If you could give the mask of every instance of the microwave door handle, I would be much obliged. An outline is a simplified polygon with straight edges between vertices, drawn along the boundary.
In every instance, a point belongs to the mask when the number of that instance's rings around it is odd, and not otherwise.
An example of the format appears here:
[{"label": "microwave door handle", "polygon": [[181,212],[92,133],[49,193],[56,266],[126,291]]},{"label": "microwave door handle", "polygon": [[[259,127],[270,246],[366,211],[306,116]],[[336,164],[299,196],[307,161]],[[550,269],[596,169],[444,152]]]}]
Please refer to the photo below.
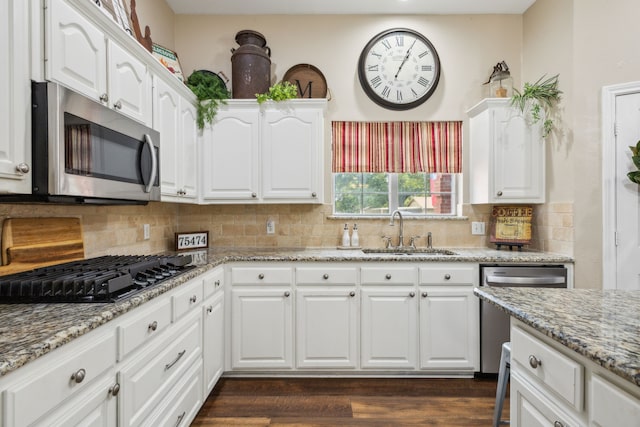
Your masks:
[{"label": "microwave door handle", "polygon": [[158,161],[154,145],[149,134],[144,134],[145,142],[148,146],[150,150],[151,155],[152,165],[149,180],[145,190],[146,193],[150,193],[155,182],[157,176],[158,168]]}]

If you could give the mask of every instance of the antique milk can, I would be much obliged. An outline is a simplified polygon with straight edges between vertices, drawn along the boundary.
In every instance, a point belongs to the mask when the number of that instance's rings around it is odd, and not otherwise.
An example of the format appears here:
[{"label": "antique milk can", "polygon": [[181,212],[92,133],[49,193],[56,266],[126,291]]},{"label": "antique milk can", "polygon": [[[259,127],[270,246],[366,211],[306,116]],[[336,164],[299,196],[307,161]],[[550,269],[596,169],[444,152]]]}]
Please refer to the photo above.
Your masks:
[{"label": "antique milk can", "polygon": [[266,39],[261,33],[250,30],[242,30],[237,33],[235,39],[240,46],[238,49],[231,49],[232,55],[231,59],[232,65],[232,97],[237,99],[240,98],[255,98],[256,94],[267,92],[270,86],[271,79],[270,72],[271,71],[270,48],[266,46]]}]

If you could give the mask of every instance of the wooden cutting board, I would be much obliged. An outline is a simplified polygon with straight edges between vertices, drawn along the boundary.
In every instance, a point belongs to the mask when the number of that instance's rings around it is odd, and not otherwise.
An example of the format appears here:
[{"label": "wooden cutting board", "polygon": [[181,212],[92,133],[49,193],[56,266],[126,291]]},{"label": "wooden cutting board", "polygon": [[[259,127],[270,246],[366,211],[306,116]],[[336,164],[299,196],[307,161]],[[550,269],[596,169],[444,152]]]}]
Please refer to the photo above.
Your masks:
[{"label": "wooden cutting board", "polygon": [[48,265],[56,264],[75,260],[84,259],[84,249],[80,218],[53,217],[41,218],[9,218],[4,220],[2,227],[1,245],[2,253],[2,266],[0,266],[0,275],[4,275]]}]

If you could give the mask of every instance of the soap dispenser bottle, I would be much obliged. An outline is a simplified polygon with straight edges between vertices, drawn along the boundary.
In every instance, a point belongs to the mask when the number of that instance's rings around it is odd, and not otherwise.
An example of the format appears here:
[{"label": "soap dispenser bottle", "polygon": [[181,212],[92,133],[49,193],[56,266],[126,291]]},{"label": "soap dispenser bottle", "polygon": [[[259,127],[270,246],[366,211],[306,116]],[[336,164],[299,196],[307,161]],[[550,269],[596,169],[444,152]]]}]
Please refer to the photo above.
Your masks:
[{"label": "soap dispenser bottle", "polygon": [[356,247],[360,246],[359,245],[359,240],[357,224],[354,223],[353,230],[351,238],[351,246]]},{"label": "soap dispenser bottle", "polygon": [[350,245],[350,238],[348,224],[345,223],[343,232],[342,241],[342,246],[345,247],[349,247]]}]

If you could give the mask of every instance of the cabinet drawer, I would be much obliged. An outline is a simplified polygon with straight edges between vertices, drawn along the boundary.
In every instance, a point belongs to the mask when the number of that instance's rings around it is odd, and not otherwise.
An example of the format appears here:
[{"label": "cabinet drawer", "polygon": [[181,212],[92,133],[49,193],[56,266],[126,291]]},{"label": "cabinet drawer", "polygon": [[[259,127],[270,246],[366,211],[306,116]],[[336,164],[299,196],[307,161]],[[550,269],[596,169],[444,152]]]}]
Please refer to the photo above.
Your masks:
[{"label": "cabinet drawer", "polygon": [[186,318],[160,340],[153,343],[133,361],[120,370],[121,380],[121,391],[118,403],[125,426],[139,425],[142,420],[146,419],[166,396],[169,391],[184,375],[189,366],[201,358],[201,345],[202,333],[201,314],[199,311]]},{"label": "cabinet drawer", "polygon": [[302,285],[308,284],[313,285],[329,284],[340,285],[355,285],[357,282],[357,268],[336,268],[330,267],[326,268],[306,267],[296,268],[296,278],[297,284]]},{"label": "cabinet drawer", "polygon": [[582,410],[584,393],[583,374],[584,369],[582,365],[562,354],[548,345],[518,328],[511,328],[512,361],[518,364],[522,371],[537,379],[577,410]]},{"label": "cabinet drawer", "polygon": [[408,267],[390,267],[363,267],[361,270],[361,281],[363,285],[378,284],[384,285],[389,284],[414,284],[416,280],[416,269]]},{"label": "cabinet drawer", "polygon": [[[28,377],[28,380],[6,390],[5,410],[7,414],[7,418],[12,420],[8,425],[23,426],[29,425],[70,396],[85,389],[104,372],[115,364],[116,354],[116,335],[112,332],[95,339],[74,351],[69,349],[63,348],[55,350],[60,353],[57,357],[48,359],[46,370]],[[72,374],[76,378],[83,375],[81,382],[72,378]]]},{"label": "cabinet drawer", "polygon": [[195,280],[184,285],[177,290],[172,296],[173,309],[174,317],[174,321],[180,318],[190,311],[200,306],[203,300],[203,283],[202,279],[195,279]]},{"label": "cabinet drawer", "polygon": [[224,267],[219,267],[208,273],[204,277],[204,299],[206,299],[217,291],[222,288],[224,281]]},{"label": "cabinet drawer", "polygon": [[459,266],[433,267],[424,267],[419,269],[419,284],[475,284],[477,280],[478,274],[477,270],[471,266],[462,268]]},{"label": "cabinet drawer", "polygon": [[287,267],[278,268],[268,267],[235,267],[231,269],[231,277],[232,285],[248,285],[265,284],[288,285],[292,285],[292,269]]},{"label": "cabinet drawer", "polygon": [[[118,328],[119,350],[119,361],[123,360],[129,353],[158,335],[168,327],[171,323],[171,311],[170,298],[163,298],[156,303],[151,303],[149,308],[144,307],[135,311],[135,316],[130,319],[123,322]],[[141,310],[141,313],[136,312]]]}]

